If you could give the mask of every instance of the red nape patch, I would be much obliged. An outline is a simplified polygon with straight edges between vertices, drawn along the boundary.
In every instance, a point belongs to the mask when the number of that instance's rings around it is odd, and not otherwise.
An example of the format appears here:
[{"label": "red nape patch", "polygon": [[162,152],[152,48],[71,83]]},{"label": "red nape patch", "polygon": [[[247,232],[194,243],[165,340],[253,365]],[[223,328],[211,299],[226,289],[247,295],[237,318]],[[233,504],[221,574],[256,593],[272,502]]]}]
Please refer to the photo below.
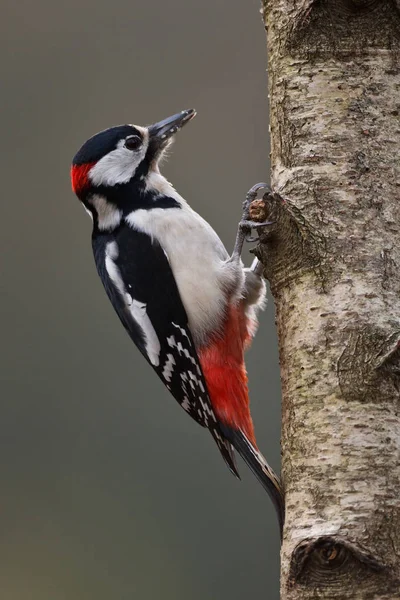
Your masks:
[{"label": "red nape patch", "polygon": [[255,437],[253,424],[250,412],[246,370],[244,360],[244,349],[248,342],[247,321],[243,306],[240,302],[237,306],[230,307],[224,326],[222,335],[214,340],[208,347],[199,351],[199,358],[206,381],[212,405],[217,416],[221,421],[233,427],[241,429],[254,446],[257,447]]},{"label": "red nape patch", "polygon": [[86,163],[79,165],[72,165],[71,170],[71,178],[72,188],[75,194],[77,195],[87,187],[89,186],[88,173],[95,163],[93,162],[91,163]]}]

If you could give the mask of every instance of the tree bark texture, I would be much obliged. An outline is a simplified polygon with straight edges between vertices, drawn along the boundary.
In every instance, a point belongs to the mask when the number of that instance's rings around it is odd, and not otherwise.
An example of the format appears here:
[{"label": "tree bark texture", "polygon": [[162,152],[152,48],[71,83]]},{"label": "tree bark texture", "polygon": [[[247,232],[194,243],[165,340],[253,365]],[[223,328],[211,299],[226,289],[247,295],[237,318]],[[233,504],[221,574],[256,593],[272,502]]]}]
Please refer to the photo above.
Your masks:
[{"label": "tree bark texture", "polygon": [[286,499],[286,519],[282,552],[281,599],[400,599],[400,155],[400,0],[264,0],[263,12],[268,41],[273,193],[252,206],[254,219],[273,218],[276,223],[263,231],[256,253],[263,262],[275,301],[280,351],[283,400],[283,477]]}]

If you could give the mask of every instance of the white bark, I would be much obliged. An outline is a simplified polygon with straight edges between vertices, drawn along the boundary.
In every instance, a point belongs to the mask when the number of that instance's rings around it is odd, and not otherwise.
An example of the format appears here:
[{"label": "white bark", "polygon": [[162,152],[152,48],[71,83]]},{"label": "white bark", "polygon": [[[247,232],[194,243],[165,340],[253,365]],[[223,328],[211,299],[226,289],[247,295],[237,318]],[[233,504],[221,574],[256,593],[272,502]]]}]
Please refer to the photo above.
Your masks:
[{"label": "white bark", "polygon": [[286,520],[282,553],[282,599],[400,599],[400,168],[400,73],[398,63],[400,21],[395,0],[265,0],[264,15],[268,33],[269,79],[271,103],[272,187],[286,202],[276,197],[268,200],[265,211],[278,222],[266,233],[258,250],[276,302],[283,394],[283,476],[286,493]]}]

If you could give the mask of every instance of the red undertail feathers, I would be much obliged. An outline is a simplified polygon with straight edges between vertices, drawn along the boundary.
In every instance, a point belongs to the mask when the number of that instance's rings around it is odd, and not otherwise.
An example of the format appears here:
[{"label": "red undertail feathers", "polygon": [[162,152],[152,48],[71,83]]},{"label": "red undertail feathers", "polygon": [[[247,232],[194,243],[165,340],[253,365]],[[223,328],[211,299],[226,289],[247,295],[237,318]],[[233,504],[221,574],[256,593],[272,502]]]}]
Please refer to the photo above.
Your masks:
[{"label": "red undertail feathers", "polygon": [[218,419],[222,422],[230,426],[241,430],[256,448],[256,443],[252,419],[250,414],[246,367],[244,361],[244,351],[250,342],[250,337],[247,320],[242,302],[229,307],[223,330],[220,335],[213,340],[209,346],[200,350],[199,357],[214,410]]}]

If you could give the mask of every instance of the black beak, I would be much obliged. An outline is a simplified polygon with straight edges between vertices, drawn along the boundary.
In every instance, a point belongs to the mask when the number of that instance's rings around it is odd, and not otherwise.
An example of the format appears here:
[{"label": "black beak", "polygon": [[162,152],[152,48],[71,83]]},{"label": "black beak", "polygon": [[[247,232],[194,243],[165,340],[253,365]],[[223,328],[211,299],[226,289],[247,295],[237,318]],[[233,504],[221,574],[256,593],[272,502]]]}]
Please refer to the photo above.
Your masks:
[{"label": "black beak", "polygon": [[196,116],[196,111],[193,109],[188,109],[172,116],[152,125],[148,128],[150,139],[156,141],[161,145],[165,142],[178,131],[187,123]]}]

